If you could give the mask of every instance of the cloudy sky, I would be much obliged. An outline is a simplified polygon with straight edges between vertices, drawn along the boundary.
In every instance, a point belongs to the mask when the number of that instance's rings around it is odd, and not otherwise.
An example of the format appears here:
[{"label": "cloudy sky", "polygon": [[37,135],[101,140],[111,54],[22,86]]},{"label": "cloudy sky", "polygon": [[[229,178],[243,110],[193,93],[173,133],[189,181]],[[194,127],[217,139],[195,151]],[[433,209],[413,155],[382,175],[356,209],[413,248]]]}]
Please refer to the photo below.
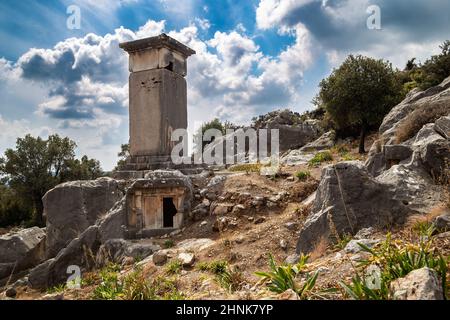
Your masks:
[{"label": "cloudy sky", "polygon": [[[422,61],[439,50],[439,44],[450,37],[450,0],[251,0],[243,1],[221,0],[32,0],[24,1],[2,0],[0,4],[0,152],[14,146],[16,138],[28,133],[45,137],[53,133],[69,136],[78,143],[78,155],[86,154],[100,160],[104,169],[111,169],[115,164],[120,145],[128,141],[128,84],[127,55],[117,47],[120,42],[166,33],[196,50],[197,54],[188,60],[188,108],[190,129],[215,117],[239,123],[247,123],[253,116],[284,107],[300,112],[311,108],[310,101],[316,93],[318,83],[350,53],[359,53],[390,60],[394,66],[402,68],[408,59],[415,57]],[[77,5],[81,12],[80,29],[69,29],[67,7]],[[378,5],[381,13],[381,30],[371,30],[366,27],[373,5]]]}]

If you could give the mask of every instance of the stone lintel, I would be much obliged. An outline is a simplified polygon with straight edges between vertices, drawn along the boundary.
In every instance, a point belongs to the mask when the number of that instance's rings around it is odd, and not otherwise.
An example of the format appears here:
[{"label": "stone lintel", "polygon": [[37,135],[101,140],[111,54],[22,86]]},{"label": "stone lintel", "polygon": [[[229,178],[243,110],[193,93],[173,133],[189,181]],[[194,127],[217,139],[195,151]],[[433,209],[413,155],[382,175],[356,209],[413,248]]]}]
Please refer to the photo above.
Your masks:
[{"label": "stone lintel", "polygon": [[173,51],[178,52],[186,58],[196,53],[195,51],[178,41],[174,39],[163,33],[158,36],[146,38],[119,44],[120,48],[121,48],[129,53],[132,53],[154,49],[166,48]]}]

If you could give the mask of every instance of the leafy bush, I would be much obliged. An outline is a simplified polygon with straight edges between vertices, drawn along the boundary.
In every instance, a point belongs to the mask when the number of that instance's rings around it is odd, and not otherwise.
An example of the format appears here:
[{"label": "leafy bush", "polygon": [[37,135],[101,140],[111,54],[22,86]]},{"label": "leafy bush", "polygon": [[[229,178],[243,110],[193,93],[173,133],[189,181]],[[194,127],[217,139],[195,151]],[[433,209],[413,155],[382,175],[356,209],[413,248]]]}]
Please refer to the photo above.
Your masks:
[{"label": "leafy bush", "polygon": [[308,171],[299,171],[295,173],[295,176],[301,181],[306,181],[311,175],[312,174]]},{"label": "leafy bush", "polygon": [[198,264],[197,268],[202,271],[208,271],[212,273],[217,275],[218,274],[224,273],[227,269],[228,268],[228,264],[226,261],[218,260],[217,261],[213,261],[209,263],[207,262],[203,262],[199,264]]},{"label": "leafy bush", "polygon": [[218,260],[210,263],[205,262],[198,265],[197,268],[202,271],[207,271],[212,273],[216,276],[216,280],[221,286],[227,290],[232,292],[240,289],[245,281],[242,275],[242,273],[234,269],[231,269],[226,261]]},{"label": "leafy bush", "polygon": [[317,166],[324,162],[331,161],[333,160],[333,157],[330,151],[323,151],[318,153],[309,161],[309,165],[312,166]]},{"label": "leafy bush", "polygon": [[100,272],[100,278],[101,282],[100,285],[95,288],[93,292],[93,298],[99,300],[115,300],[123,297],[123,285],[119,278],[120,266],[115,264],[110,264],[104,268]]},{"label": "leafy bush", "polygon": [[431,87],[435,86],[439,84],[446,78],[450,75],[450,42],[448,39],[440,46],[441,52],[440,54],[433,56],[424,63],[420,68],[418,72],[413,76],[413,80],[418,83],[420,89],[425,90]]},{"label": "leafy bush", "polygon": [[147,279],[142,271],[142,269],[138,268],[125,276],[121,279],[119,274],[120,268],[118,265],[109,265],[100,271],[100,284],[93,290],[92,299],[107,300],[162,300],[179,300],[185,298],[183,294],[178,291],[176,280],[165,277],[157,277],[151,281]]},{"label": "leafy bush", "polygon": [[32,216],[31,214],[32,210],[26,205],[21,200],[17,195],[16,192],[7,186],[0,184],[0,227],[5,227],[17,225],[30,220]]},{"label": "leafy bush", "polygon": [[182,269],[182,265],[181,261],[176,259],[167,264],[166,269],[166,273],[171,274],[176,274],[180,273]]},{"label": "leafy bush", "polygon": [[391,299],[390,289],[389,291],[390,284],[393,280],[404,277],[412,271],[424,267],[428,267],[435,270],[441,278],[444,292],[446,294],[447,280],[446,276],[448,268],[447,266],[448,260],[438,254],[432,244],[431,230],[427,229],[419,229],[419,244],[405,242],[400,240],[392,241],[390,233],[384,242],[371,249],[359,242],[360,247],[371,255],[367,260],[361,261],[360,266],[364,269],[371,265],[374,265],[380,268],[380,288],[374,288],[370,285],[366,277],[358,275],[352,279],[352,283],[348,284],[340,283],[347,294],[354,299],[362,300],[369,299]]},{"label": "leafy bush", "polygon": [[169,239],[165,241],[164,244],[164,248],[171,248],[175,246],[173,245],[175,245],[173,240]]},{"label": "leafy bush", "polygon": [[334,248],[339,250],[343,250],[352,239],[352,235],[350,234],[345,234],[340,237],[337,238],[337,241],[335,245],[334,244]]},{"label": "leafy bush", "polygon": [[296,277],[302,272],[308,260],[308,256],[301,255],[299,262],[295,265],[286,264],[284,265],[276,265],[273,256],[270,254],[269,259],[270,272],[256,272],[255,274],[268,281],[267,286],[270,291],[278,293],[282,293],[289,289],[291,289],[298,294],[300,298],[306,298],[306,294],[314,288],[318,275],[318,271],[313,275],[308,275],[303,286],[299,287],[295,281]]},{"label": "leafy bush", "polygon": [[374,127],[378,127],[386,114],[391,110],[391,108],[401,101],[401,85],[390,63],[382,60],[377,60],[359,55],[357,56],[350,55],[339,68],[335,69],[329,77],[321,81],[320,86],[320,91],[318,99],[324,106],[333,121],[336,130],[340,131],[355,127],[359,128],[360,134],[359,152],[364,154],[364,143],[367,131]]}]

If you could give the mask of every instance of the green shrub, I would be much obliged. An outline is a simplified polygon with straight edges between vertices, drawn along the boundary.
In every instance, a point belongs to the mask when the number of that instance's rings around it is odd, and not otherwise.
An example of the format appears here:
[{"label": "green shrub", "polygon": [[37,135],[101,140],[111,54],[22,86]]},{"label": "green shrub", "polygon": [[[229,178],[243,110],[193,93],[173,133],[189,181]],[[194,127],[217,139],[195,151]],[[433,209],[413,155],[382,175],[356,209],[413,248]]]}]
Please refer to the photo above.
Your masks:
[{"label": "green shrub", "polygon": [[197,268],[202,271],[208,271],[216,275],[226,272],[227,268],[228,268],[228,264],[226,261],[218,260],[217,261],[213,261],[209,263],[207,262],[198,263]]},{"label": "green shrub", "polygon": [[335,243],[334,248],[339,250],[343,250],[346,246],[352,239],[352,235],[350,234],[346,234],[342,235],[344,236],[338,237],[336,244]]},{"label": "green shrub", "polygon": [[263,165],[259,163],[255,163],[253,164],[249,163],[245,163],[243,164],[238,164],[231,166],[228,170],[232,172],[254,172],[259,173],[261,168]]},{"label": "green shrub", "polygon": [[95,288],[93,292],[93,299],[100,300],[115,300],[123,297],[123,285],[119,278],[120,266],[115,264],[110,264],[104,268],[100,272],[100,285]]},{"label": "green shrub", "polygon": [[301,181],[306,181],[311,175],[312,174],[308,171],[299,171],[295,173],[295,176]]},{"label": "green shrub", "polygon": [[285,264],[287,265],[276,265],[273,256],[270,254],[269,259],[270,272],[256,272],[255,274],[268,281],[267,286],[270,291],[278,293],[282,293],[289,289],[293,290],[298,294],[301,299],[306,298],[306,294],[314,288],[318,275],[318,271],[313,275],[308,275],[303,286],[299,287],[295,281],[295,279],[303,270],[308,260],[308,256],[301,255],[299,262],[295,265]]},{"label": "green shrub", "polygon": [[120,268],[116,265],[109,265],[100,271],[100,284],[93,290],[92,299],[107,300],[176,300],[185,299],[184,295],[178,291],[176,279],[164,277],[158,277],[152,280],[147,279],[140,268],[138,268],[126,275],[121,279],[119,274]]},{"label": "green shrub", "polygon": [[169,239],[165,241],[164,244],[164,248],[166,248],[166,249],[174,247],[175,244],[173,240]]},{"label": "green shrub", "polygon": [[212,273],[216,276],[216,280],[222,287],[231,292],[235,291],[240,289],[245,281],[242,275],[242,273],[234,269],[231,269],[226,261],[219,260],[213,261],[209,263],[208,262],[204,262],[197,265],[197,268],[202,271],[207,271]]},{"label": "green shrub", "polygon": [[389,234],[384,242],[371,249],[362,244],[359,244],[364,251],[370,253],[370,257],[360,262],[360,266],[364,269],[370,265],[374,265],[380,268],[380,287],[375,289],[369,286],[367,277],[358,275],[352,279],[352,283],[348,284],[340,283],[347,294],[354,299],[362,300],[369,299],[391,299],[389,288],[392,281],[396,279],[404,277],[412,271],[426,267],[433,269],[437,272],[442,281],[444,293],[446,294],[447,288],[447,280],[446,276],[448,268],[446,264],[450,261],[438,254],[432,244],[431,232],[428,228],[426,231],[419,230],[420,239],[418,244],[410,243],[399,240],[395,241],[391,241],[391,235]]},{"label": "green shrub", "polygon": [[167,264],[166,269],[166,273],[171,274],[177,274],[181,272],[182,268],[182,264],[180,260],[174,260]]},{"label": "green shrub", "polygon": [[309,161],[309,165],[312,166],[317,166],[323,163],[324,162],[332,161],[333,159],[333,157],[330,151],[324,151],[318,153]]}]

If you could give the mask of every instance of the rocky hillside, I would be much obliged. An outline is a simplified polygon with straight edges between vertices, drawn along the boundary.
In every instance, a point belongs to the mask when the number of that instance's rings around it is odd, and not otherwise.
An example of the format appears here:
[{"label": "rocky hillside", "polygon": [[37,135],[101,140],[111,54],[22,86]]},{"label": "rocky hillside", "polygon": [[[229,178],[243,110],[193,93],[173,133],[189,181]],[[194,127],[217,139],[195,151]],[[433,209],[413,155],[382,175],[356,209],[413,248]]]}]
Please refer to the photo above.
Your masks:
[{"label": "rocky hillside", "polygon": [[[7,299],[325,299],[443,299],[449,294],[450,218],[450,77],[440,85],[423,92],[414,91],[385,117],[378,133],[366,139],[370,154],[363,157],[357,154],[357,142],[351,140],[337,141],[333,132],[325,133],[316,140],[285,152],[280,167],[270,169],[261,165],[242,164],[223,170],[207,171],[188,177],[176,172],[156,171],[145,178],[163,176],[169,179],[184,179],[183,184],[193,196],[189,219],[184,228],[169,235],[139,240],[128,240],[123,228],[126,193],[133,187],[130,182],[104,178],[95,181],[66,183],[48,192],[44,200],[47,216],[46,235],[41,229],[0,236],[0,271],[6,279],[1,297]],[[82,268],[81,282],[77,288],[66,282],[68,265],[76,265]],[[259,122],[272,122],[272,118],[283,119],[282,113]],[[277,121],[281,125],[292,126],[296,124]],[[20,250],[2,250],[2,246]],[[46,236],[44,249],[42,240]]]}]

